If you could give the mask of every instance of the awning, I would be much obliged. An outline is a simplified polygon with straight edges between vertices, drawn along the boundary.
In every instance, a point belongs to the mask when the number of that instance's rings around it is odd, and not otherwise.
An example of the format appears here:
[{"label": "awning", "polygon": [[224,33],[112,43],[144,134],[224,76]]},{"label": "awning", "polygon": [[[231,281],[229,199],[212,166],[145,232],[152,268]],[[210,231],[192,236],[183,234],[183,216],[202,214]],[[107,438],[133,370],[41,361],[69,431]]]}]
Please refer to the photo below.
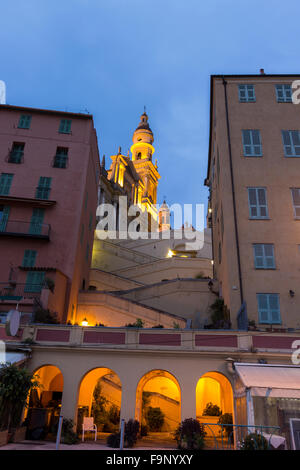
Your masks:
[{"label": "awning", "polygon": [[17,365],[21,365],[27,358],[27,356],[25,353],[15,352],[7,352],[3,354],[0,354],[0,369],[5,363],[9,363],[19,366]]},{"label": "awning", "polygon": [[252,396],[286,398],[300,398],[300,366],[290,365],[257,364],[243,363],[234,363],[235,369],[245,388],[250,389]]}]

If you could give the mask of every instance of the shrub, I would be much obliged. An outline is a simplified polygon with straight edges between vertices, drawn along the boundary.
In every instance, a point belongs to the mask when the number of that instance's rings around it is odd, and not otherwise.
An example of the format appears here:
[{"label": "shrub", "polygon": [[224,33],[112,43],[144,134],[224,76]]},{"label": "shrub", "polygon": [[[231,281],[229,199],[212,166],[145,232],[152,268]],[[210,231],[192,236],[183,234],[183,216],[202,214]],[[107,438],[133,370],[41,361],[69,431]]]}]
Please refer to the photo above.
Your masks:
[{"label": "shrub", "polygon": [[152,407],[150,406],[147,410],[145,414],[145,419],[150,431],[158,432],[162,429],[164,422],[165,415],[164,414],[159,407]]},{"label": "shrub", "polygon": [[226,329],[231,328],[230,316],[230,312],[226,305],[225,306],[224,301],[222,298],[218,298],[210,307],[212,326],[214,328],[224,328]]},{"label": "shrub", "polygon": [[[124,447],[133,447],[136,443],[138,438],[139,430],[140,426],[138,421],[136,420],[130,420],[125,424],[124,441]],[[110,447],[115,448],[119,448],[120,446],[120,432],[116,433],[114,433],[109,435],[107,439],[107,445]]]},{"label": "shrub", "polygon": [[206,434],[205,430],[203,425],[199,423],[196,419],[190,418],[185,420],[179,425],[174,434],[174,438],[177,442],[178,449],[183,449],[183,448],[191,450],[198,450],[203,449],[204,445],[204,438]]},{"label": "shrub", "polygon": [[218,416],[222,415],[222,411],[219,407],[218,405],[215,405],[210,402],[208,402],[203,412],[203,416]]},{"label": "shrub", "polygon": [[34,375],[25,369],[21,369],[12,364],[3,364],[0,370],[0,426],[9,430],[9,432],[14,433],[14,429],[19,426],[23,408],[26,404],[28,393],[40,386],[40,385],[37,379],[32,376]]},{"label": "shrub", "polygon": [[77,435],[74,431],[74,422],[70,419],[63,418],[63,422],[62,427],[61,442],[69,445],[78,443],[79,439]]},{"label": "shrub", "polygon": [[242,442],[240,449],[243,450],[268,450],[269,446],[268,447],[268,442],[264,436],[255,432],[256,433],[252,433],[248,434]]},{"label": "shrub", "polygon": [[231,413],[224,413],[219,417],[218,424],[223,424],[222,430],[223,429],[224,429],[227,437],[230,437],[231,442],[233,442],[233,426],[231,426],[233,423],[233,418]]},{"label": "shrub", "polygon": [[34,315],[34,322],[37,323],[53,324],[57,324],[59,323],[56,312],[53,312],[48,309],[38,308],[40,309],[37,309]]},{"label": "shrub", "polygon": [[108,418],[110,422],[114,425],[118,425],[120,421],[120,408],[113,404],[110,408],[108,412]]},{"label": "shrub", "polygon": [[125,325],[125,327],[129,327],[142,328],[144,327],[144,323],[145,323],[142,319],[138,318],[137,319],[135,323],[130,323]]},{"label": "shrub", "polygon": [[95,424],[96,424],[98,428],[101,424],[105,424],[107,421],[107,414],[105,408],[106,402],[107,404],[107,399],[101,394],[102,390],[101,383],[101,379],[99,379],[94,389],[93,396],[91,415],[93,416]]}]

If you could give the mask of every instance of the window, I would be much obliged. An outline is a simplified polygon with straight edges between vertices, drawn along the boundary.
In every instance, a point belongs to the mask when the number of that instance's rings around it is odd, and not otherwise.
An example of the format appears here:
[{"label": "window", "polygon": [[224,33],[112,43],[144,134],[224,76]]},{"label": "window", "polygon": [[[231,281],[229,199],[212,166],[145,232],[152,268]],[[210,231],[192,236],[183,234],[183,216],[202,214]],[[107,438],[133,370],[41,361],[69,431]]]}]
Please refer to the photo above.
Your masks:
[{"label": "window", "polygon": [[68,157],[68,148],[61,147],[57,147],[56,155],[55,155],[53,163],[53,167],[58,168],[65,168],[67,167]]},{"label": "window", "polygon": [[276,94],[277,100],[277,102],[292,102],[292,90],[290,85],[285,85],[281,84],[279,85],[275,85]]},{"label": "window", "polygon": [[248,188],[248,193],[249,213],[249,217],[255,219],[263,219],[268,218],[267,198],[266,195],[266,188],[255,187],[257,188]]},{"label": "window", "polygon": [[49,199],[50,192],[51,188],[51,182],[52,178],[48,177],[40,177],[37,189],[36,190],[36,198],[38,199],[42,199],[46,200]]},{"label": "window", "polygon": [[259,130],[242,130],[242,136],[243,144],[244,156],[262,156],[262,148],[260,132]]},{"label": "window", "polygon": [[259,318],[259,323],[280,324],[281,322],[280,312],[279,299],[279,294],[271,294],[261,293],[257,295],[258,308]]},{"label": "window", "polygon": [[254,254],[254,264],[256,269],[275,269],[275,265],[274,248],[273,244],[253,244]]},{"label": "window", "polygon": [[4,232],[6,231],[6,227],[9,216],[10,208],[9,206],[2,206],[4,205],[0,206],[0,232]]},{"label": "window", "polygon": [[29,129],[30,128],[31,120],[32,117],[29,115],[21,115],[19,120],[18,127],[19,128],[25,129]]},{"label": "window", "polygon": [[44,283],[45,273],[46,272],[40,271],[29,271],[27,274],[26,284],[24,290],[26,292],[32,292],[36,293],[41,292]]},{"label": "window", "polygon": [[35,263],[36,257],[37,252],[34,250],[26,249],[24,253],[24,256],[22,264],[23,267],[34,267]]},{"label": "window", "polygon": [[33,211],[32,215],[29,229],[29,233],[33,235],[40,235],[42,231],[42,228],[44,216],[44,209],[36,208],[34,208]]},{"label": "window", "polygon": [[295,218],[300,218],[300,188],[293,188],[291,189],[292,195],[292,199],[293,203],[294,213]]},{"label": "window", "polygon": [[282,130],[282,136],[284,148],[285,156],[288,157],[300,157],[300,131],[294,130]]},{"label": "window", "polygon": [[70,134],[71,132],[71,125],[72,121],[71,120],[63,119],[60,121],[59,132],[60,133]]},{"label": "window", "polygon": [[256,100],[255,96],[254,85],[240,85],[238,86],[239,96],[239,101],[242,102],[255,102]]},{"label": "window", "polygon": [[13,174],[2,173],[0,177],[0,195],[9,195],[11,185],[13,177]]},{"label": "window", "polygon": [[18,164],[22,163],[24,154],[24,150],[25,144],[23,143],[18,143],[14,142],[11,150],[9,155],[8,162],[10,163],[14,163]]}]

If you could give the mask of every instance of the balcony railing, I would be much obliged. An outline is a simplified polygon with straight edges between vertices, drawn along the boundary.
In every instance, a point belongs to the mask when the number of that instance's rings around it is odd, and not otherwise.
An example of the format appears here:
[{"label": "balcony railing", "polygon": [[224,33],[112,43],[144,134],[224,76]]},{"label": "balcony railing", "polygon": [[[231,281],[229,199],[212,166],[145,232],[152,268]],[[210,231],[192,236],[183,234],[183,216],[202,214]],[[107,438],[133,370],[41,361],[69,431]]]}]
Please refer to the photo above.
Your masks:
[{"label": "balcony railing", "polygon": [[49,240],[51,227],[49,224],[37,223],[10,220],[6,221],[0,221],[0,236],[9,236],[26,237],[33,238],[31,237]]},{"label": "balcony railing", "polygon": [[13,281],[9,281],[5,282],[0,282],[0,301],[7,301],[11,300],[14,301],[18,301],[23,298],[32,299],[40,299],[41,291],[43,287],[43,284],[32,284],[28,283],[24,284],[16,283]]}]

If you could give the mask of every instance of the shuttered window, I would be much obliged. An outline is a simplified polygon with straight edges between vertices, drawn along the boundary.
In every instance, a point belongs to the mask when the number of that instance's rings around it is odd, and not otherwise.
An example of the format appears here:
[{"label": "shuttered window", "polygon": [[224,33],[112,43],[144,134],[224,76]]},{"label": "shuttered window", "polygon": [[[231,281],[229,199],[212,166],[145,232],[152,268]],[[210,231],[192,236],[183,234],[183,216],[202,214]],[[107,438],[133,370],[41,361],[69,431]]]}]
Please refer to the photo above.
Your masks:
[{"label": "shuttered window", "polygon": [[46,272],[40,271],[29,271],[27,274],[26,284],[24,290],[26,292],[31,292],[36,293],[41,292],[44,283],[45,273]]},{"label": "shuttered window", "polygon": [[256,100],[255,96],[254,85],[240,85],[238,86],[239,96],[239,101],[242,102],[255,102]]},{"label": "shuttered window", "polygon": [[71,133],[71,125],[72,121],[67,119],[63,119],[60,121],[59,132],[60,133],[64,133],[68,134]]},{"label": "shuttered window", "polygon": [[0,206],[0,232],[4,232],[6,231],[6,227],[9,216],[10,208],[9,206]]},{"label": "shuttered window", "polygon": [[13,177],[13,174],[2,173],[0,177],[0,195],[9,195],[11,185]]},{"label": "shuttered window", "polygon": [[295,218],[300,218],[300,188],[293,188],[291,189],[292,195],[292,199],[294,211],[294,214]]},{"label": "shuttered window", "polygon": [[29,115],[21,115],[19,120],[18,127],[19,128],[25,129],[29,129],[30,128],[31,120],[32,117]]},{"label": "shuttered window", "polygon": [[279,303],[279,294],[259,293],[257,296],[258,307],[259,319],[259,323],[277,324],[281,324],[280,308]]},{"label": "shuttered window", "polygon": [[26,249],[24,253],[24,256],[22,264],[23,267],[34,267],[37,253],[35,250]]},{"label": "shuttered window", "polygon": [[24,149],[25,145],[24,143],[20,143],[14,142],[11,150],[9,156],[8,162],[10,163],[14,163],[18,164],[22,163],[24,154]]},{"label": "shuttered window", "polygon": [[254,264],[256,269],[275,269],[275,265],[274,248],[273,244],[253,244],[254,256]]},{"label": "shuttered window", "polygon": [[248,188],[248,194],[249,214],[250,218],[260,219],[261,218],[268,218],[268,212],[267,201],[266,188],[256,187]]},{"label": "shuttered window", "polygon": [[250,129],[246,130],[242,130],[242,136],[243,146],[244,156],[250,156],[257,157],[262,156],[262,148],[260,132],[261,131],[253,129]]},{"label": "shuttered window", "polygon": [[282,130],[282,137],[284,149],[285,156],[288,157],[300,157],[300,131],[296,130]]},{"label": "shuttered window", "polygon": [[50,198],[49,197],[51,189],[51,182],[52,178],[48,177],[40,177],[37,189],[36,190],[36,198],[38,199],[42,199],[46,200]]},{"label": "shuttered window", "polygon": [[44,216],[44,210],[39,208],[34,208],[33,211],[32,215],[29,229],[29,233],[33,235],[40,235],[42,231],[42,228]]},{"label": "shuttered window", "polygon": [[277,102],[286,102],[291,103],[292,101],[292,92],[291,85],[285,84],[277,84],[279,85],[275,85],[276,94]]}]

